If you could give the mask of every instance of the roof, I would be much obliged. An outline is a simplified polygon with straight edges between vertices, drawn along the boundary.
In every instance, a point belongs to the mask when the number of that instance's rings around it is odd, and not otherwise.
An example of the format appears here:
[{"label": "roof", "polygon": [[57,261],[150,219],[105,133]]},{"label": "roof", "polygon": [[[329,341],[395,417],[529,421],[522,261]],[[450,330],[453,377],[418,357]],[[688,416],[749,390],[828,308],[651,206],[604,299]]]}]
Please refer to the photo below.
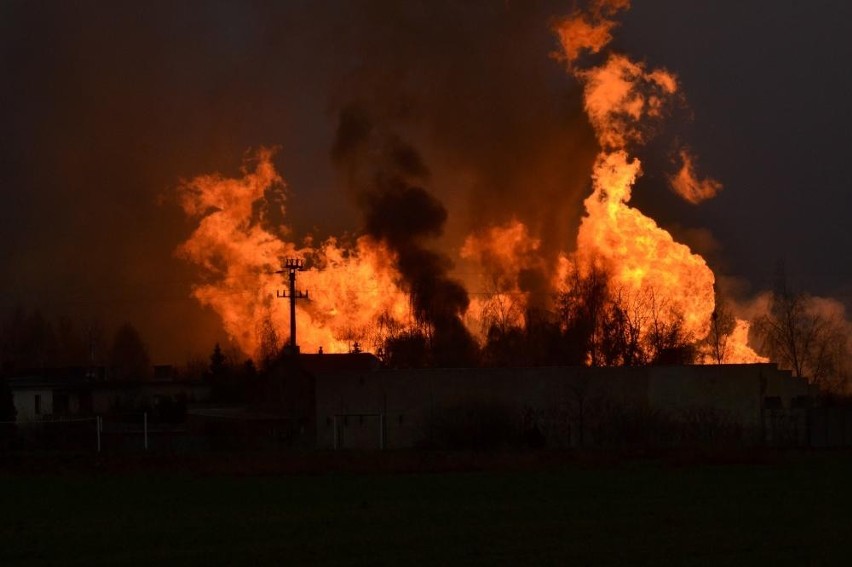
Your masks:
[{"label": "roof", "polygon": [[6,380],[11,390],[53,389],[51,390],[73,390],[90,389],[95,390],[118,389],[138,389],[142,388],[153,389],[160,387],[208,387],[203,382],[195,380],[159,379],[136,381],[114,381],[106,380],[105,367],[54,367],[56,368],[27,369],[16,372]]},{"label": "roof", "polygon": [[381,364],[379,359],[372,353],[359,353],[327,354],[300,354],[298,360],[303,369],[314,375],[355,372],[370,372],[378,369]]},{"label": "roof", "polygon": [[72,367],[59,367],[60,368],[25,369],[17,372],[6,381],[13,390],[20,389],[51,388],[83,388],[92,382],[93,378],[102,377],[102,368]]}]

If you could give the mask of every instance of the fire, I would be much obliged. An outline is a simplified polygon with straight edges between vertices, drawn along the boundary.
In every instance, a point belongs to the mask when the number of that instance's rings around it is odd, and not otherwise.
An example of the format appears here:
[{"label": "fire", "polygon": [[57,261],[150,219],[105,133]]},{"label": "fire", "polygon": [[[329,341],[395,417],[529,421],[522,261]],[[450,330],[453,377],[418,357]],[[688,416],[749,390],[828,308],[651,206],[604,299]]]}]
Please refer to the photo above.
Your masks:
[{"label": "fire", "polygon": [[514,219],[503,225],[494,226],[470,235],[466,239],[460,251],[460,257],[480,269],[480,277],[475,280],[468,279],[468,285],[481,290],[480,294],[472,297],[467,319],[467,326],[482,339],[489,327],[496,324],[499,328],[520,327],[524,325],[528,302],[528,294],[521,289],[520,279],[523,271],[537,267],[537,253],[541,244],[540,240],[531,236],[526,226],[520,220]]},{"label": "fire", "polygon": [[[593,192],[585,201],[586,214],[580,226],[575,255],[567,260],[583,273],[602,264],[610,274],[615,286],[628,292],[628,296],[644,298],[645,318],[662,318],[664,323],[682,322],[685,335],[695,340],[707,337],[715,303],[713,274],[703,258],[679,243],[653,220],[629,205],[633,184],[642,171],[639,159],[629,157],[628,145],[644,143],[654,120],[663,116],[666,105],[678,92],[677,77],[663,69],[652,69],[621,54],[610,53],[601,65],[584,67],[580,64],[583,55],[601,53],[610,41],[614,22],[611,15],[630,6],[628,1],[593,1],[590,15],[577,12],[557,24],[556,31],[564,49],[561,58],[584,87],[584,105],[601,147],[593,172]],[[685,148],[680,153],[683,164],[681,170],[672,180],[672,186],[681,196],[694,203],[713,196],[722,186],[711,178],[698,182],[693,169],[694,157]],[[748,322],[738,321],[736,331],[729,339],[728,362],[746,362],[760,358],[747,346]]]},{"label": "fire", "polygon": [[310,290],[311,300],[300,307],[297,316],[299,323],[299,342],[304,349],[311,351],[323,346],[327,352],[348,352],[357,340],[363,345],[377,333],[376,321],[381,315],[405,325],[410,321],[409,297],[399,287],[399,277],[395,268],[395,260],[386,247],[366,237],[360,237],[352,249],[341,247],[335,239],[330,239],[319,247],[306,253],[314,266],[299,276],[299,286]]},{"label": "fire", "polygon": [[[517,218],[501,225],[476,228],[457,249],[470,302],[459,295],[444,273],[427,287],[452,291],[459,304],[450,317],[461,317],[473,336],[484,342],[489,327],[522,327],[537,292],[563,289],[569,274],[584,274],[603,267],[617,292],[633,299],[642,317],[680,325],[686,337],[696,342],[708,336],[715,306],[714,275],[705,261],[630,203],[633,186],[643,167],[630,150],[648,141],[680,92],[676,75],[607,50],[617,23],[612,16],[629,7],[629,0],[593,0],[588,11],[578,11],[557,23],[555,30],[563,48],[558,57],[583,88],[585,110],[600,147],[592,172],[592,192],[586,200],[575,251],[558,253],[555,265],[545,263],[541,241]],[[180,204],[188,216],[199,221],[196,229],[177,251],[178,256],[198,266],[204,280],[193,288],[194,297],[220,315],[225,331],[248,356],[258,354],[271,329],[284,336],[289,324],[288,303],[275,297],[284,284],[277,272],[284,257],[305,259],[309,269],[298,274],[298,288],[310,291],[310,300],[297,302],[300,346],[306,351],[347,352],[355,340],[365,344],[378,336],[384,323],[400,328],[412,327],[412,280],[425,260],[445,270],[443,258],[420,246],[425,237],[440,233],[447,211],[419,185],[428,177],[414,149],[391,136],[392,156],[418,158],[398,161],[384,176],[367,176],[386,182],[385,193],[369,194],[376,209],[368,220],[397,220],[350,243],[331,238],[319,244],[294,242],[288,226],[273,226],[272,217],[284,219],[284,211],[268,211],[271,202],[285,202],[287,186],[272,164],[272,151],[262,148],[244,167],[241,178],[203,175],[180,185]],[[723,187],[718,181],[697,175],[695,154],[685,146],[678,151],[680,170],[668,179],[674,192],[695,204],[714,196]],[[748,345],[749,321],[738,320],[725,348],[725,362],[763,361]],[[337,151],[339,161],[373,155],[372,129],[354,129]],[[387,213],[406,203],[419,203],[431,209],[436,222],[404,238],[410,220]],[[586,60],[593,57],[601,62],[590,65]],[[398,185],[406,191],[391,191]]]},{"label": "fire", "polygon": [[584,104],[591,123],[603,148],[619,149],[624,147],[630,142],[643,142],[645,137],[643,130],[648,124],[645,118],[660,118],[665,101],[678,91],[676,78],[665,70],[658,69],[648,72],[643,64],[632,61],[625,56],[612,54],[602,66],[586,69],[574,69],[574,74],[584,83]]},{"label": "fire", "polygon": [[258,211],[266,193],[270,191],[286,192],[286,186],[272,164],[272,150],[262,149],[251,159],[256,162],[253,171],[244,166],[242,177],[233,179],[215,175],[200,176],[182,184],[179,189],[180,203],[187,216],[199,219],[197,228],[176,252],[178,256],[198,266],[205,282],[193,287],[193,295],[203,305],[211,307],[221,318],[224,329],[242,351],[251,356],[259,353],[268,321],[279,336],[288,333],[289,315],[286,301],[276,298],[276,291],[283,289],[282,276],[275,274],[285,256],[308,259],[312,267],[299,274],[298,287],[310,291],[311,301],[297,303],[298,337],[303,350],[314,351],[322,346],[327,352],[347,352],[354,341],[364,341],[380,315],[404,321],[408,310],[406,297],[398,288],[393,259],[385,248],[365,237],[360,238],[352,248],[345,248],[332,238],[314,248],[308,245],[300,247],[286,239],[290,232],[287,227],[279,227],[276,234],[264,226],[264,215]]},{"label": "fire", "polygon": [[669,179],[672,189],[679,195],[690,203],[696,204],[713,197],[722,189],[722,184],[712,178],[698,179],[694,170],[694,163],[695,159],[690,150],[686,148],[682,148],[679,154],[682,164],[680,170]]},{"label": "fire", "polygon": [[698,338],[706,336],[709,329],[709,321],[714,309],[714,276],[702,257],[692,253],[685,245],[677,243],[669,233],[662,229],[651,219],[628,205],[632,185],[641,170],[638,159],[630,160],[624,150],[611,153],[602,153],[598,158],[593,176],[594,192],[585,202],[587,214],[582,221],[578,236],[578,246],[575,258],[581,270],[588,269],[598,262],[603,263],[610,273],[614,284],[634,294],[652,294],[668,302],[665,317],[683,315],[686,335]]},{"label": "fire", "polygon": [[264,317],[276,318],[277,306],[273,300],[275,279],[272,275],[279,258],[295,254],[295,247],[276,238],[255,220],[252,205],[260,200],[267,188],[284,185],[271,163],[271,151],[261,150],[256,157],[257,165],[253,171],[244,170],[242,179],[229,179],[216,175],[204,175],[182,184],[179,193],[181,207],[189,217],[199,219],[198,226],[189,239],[177,249],[178,256],[197,265],[206,280],[193,288],[193,295],[202,304],[215,310],[222,320],[224,329],[243,351],[253,353],[259,349],[261,326]]},{"label": "fire", "polygon": [[566,18],[554,29],[558,35],[569,63],[573,63],[586,51],[594,54],[600,52],[612,39],[612,32],[618,23],[610,17],[619,11],[629,8],[630,0],[596,0],[591,3],[588,13],[577,10],[570,17]]},{"label": "fire", "polygon": [[749,363],[762,363],[769,362],[769,359],[761,356],[754,352],[748,345],[748,337],[751,324],[748,320],[736,319],[734,330],[728,338],[724,355],[724,362]]}]

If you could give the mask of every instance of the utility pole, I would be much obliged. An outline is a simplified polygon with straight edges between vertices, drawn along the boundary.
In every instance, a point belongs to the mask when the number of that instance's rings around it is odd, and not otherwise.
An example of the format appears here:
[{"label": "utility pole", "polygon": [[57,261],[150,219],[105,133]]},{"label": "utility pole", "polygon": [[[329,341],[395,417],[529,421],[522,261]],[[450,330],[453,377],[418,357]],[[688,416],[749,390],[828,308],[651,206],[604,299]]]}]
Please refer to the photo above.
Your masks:
[{"label": "utility pole", "polygon": [[290,339],[288,348],[291,354],[298,354],[299,350],[296,341],[296,299],[308,299],[308,292],[296,291],[296,272],[304,271],[304,261],[297,258],[287,258],[281,271],[275,272],[280,274],[289,273],[289,291],[285,292],[277,291],[277,298],[290,298]]}]

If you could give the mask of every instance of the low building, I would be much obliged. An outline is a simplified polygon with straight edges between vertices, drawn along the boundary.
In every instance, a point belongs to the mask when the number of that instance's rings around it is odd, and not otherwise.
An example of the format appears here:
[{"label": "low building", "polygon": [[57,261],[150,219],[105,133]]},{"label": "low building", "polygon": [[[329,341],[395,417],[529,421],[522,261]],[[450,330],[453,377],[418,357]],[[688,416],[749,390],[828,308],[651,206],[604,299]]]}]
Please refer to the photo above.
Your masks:
[{"label": "low building", "polygon": [[16,419],[20,423],[67,416],[89,415],[93,413],[91,385],[97,378],[85,368],[51,368],[20,372],[7,380],[12,393],[17,414]]},{"label": "low building", "polygon": [[106,380],[106,371],[103,367],[91,368],[80,367],[39,369],[20,372],[8,379],[9,386],[12,391],[18,422],[50,420],[73,417],[101,415],[118,410],[140,408],[154,408],[166,401],[181,399],[189,403],[204,401],[209,397],[209,387],[202,382],[178,380],[172,368],[168,366],[155,367],[152,380],[127,382]]}]

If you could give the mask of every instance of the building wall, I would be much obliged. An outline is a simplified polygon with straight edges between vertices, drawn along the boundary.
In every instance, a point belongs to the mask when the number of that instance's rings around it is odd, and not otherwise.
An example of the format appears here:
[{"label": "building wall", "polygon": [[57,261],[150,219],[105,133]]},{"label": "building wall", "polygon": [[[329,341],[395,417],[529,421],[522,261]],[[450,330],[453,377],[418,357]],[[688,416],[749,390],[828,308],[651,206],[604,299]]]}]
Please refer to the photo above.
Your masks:
[{"label": "building wall", "polygon": [[652,369],[650,373],[649,388],[649,402],[652,407],[688,418],[689,414],[711,407],[723,419],[729,419],[751,429],[760,427],[764,388],[761,384],[764,370],[756,366],[732,365],[723,367],[713,366],[666,367]]},{"label": "building wall", "polygon": [[[16,420],[20,422],[34,421],[42,419],[46,416],[52,415],[53,411],[53,389],[26,389],[13,391],[13,399],[17,412]],[[40,400],[40,411],[36,413],[36,395]]]},{"label": "building wall", "polygon": [[[550,445],[575,445],[604,441],[604,421],[618,419],[635,427],[645,427],[639,420],[664,415],[676,419],[692,419],[699,414],[741,427],[753,440],[765,433],[764,402],[768,395],[778,397],[785,412],[791,408],[795,397],[808,394],[807,384],[770,364],[744,365],[613,368],[559,367],[533,368],[385,370],[373,372],[327,374],[316,378],[317,438],[318,447],[377,448],[381,438],[387,448],[418,447],[445,440],[446,436],[482,436],[480,441],[487,442],[488,428],[511,428],[508,434],[520,438],[534,429]],[[374,415],[383,415],[384,431],[380,432],[380,420]]]},{"label": "building wall", "polygon": [[[209,388],[206,384],[164,383],[144,383],[130,384],[112,383],[100,384],[84,388],[69,389],[62,387],[31,385],[13,388],[13,399],[17,412],[16,420],[21,422],[41,420],[52,417],[88,415],[102,415],[110,412],[117,403],[129,404],[154,405],[159,397],[173,399],[184,395],[189,403],[204,401],[209,398]],[[38,395],[40,399],[40,412],[36,414],[35,399]],[[67,404],[63,409],[59,401],[62,397]]]},{"label": "building wall", "polygon": [[201,383],[159,382],[143,382],[127,384],[117,382],[101,384],[92,389],[92,411],[96,414],[107,414],[120,404],[126,407],[141,406],[153,406],[158,398],[175,399],[180,396],[186,396],[187,402],[191,403],[208,400],[210,387]]}]

